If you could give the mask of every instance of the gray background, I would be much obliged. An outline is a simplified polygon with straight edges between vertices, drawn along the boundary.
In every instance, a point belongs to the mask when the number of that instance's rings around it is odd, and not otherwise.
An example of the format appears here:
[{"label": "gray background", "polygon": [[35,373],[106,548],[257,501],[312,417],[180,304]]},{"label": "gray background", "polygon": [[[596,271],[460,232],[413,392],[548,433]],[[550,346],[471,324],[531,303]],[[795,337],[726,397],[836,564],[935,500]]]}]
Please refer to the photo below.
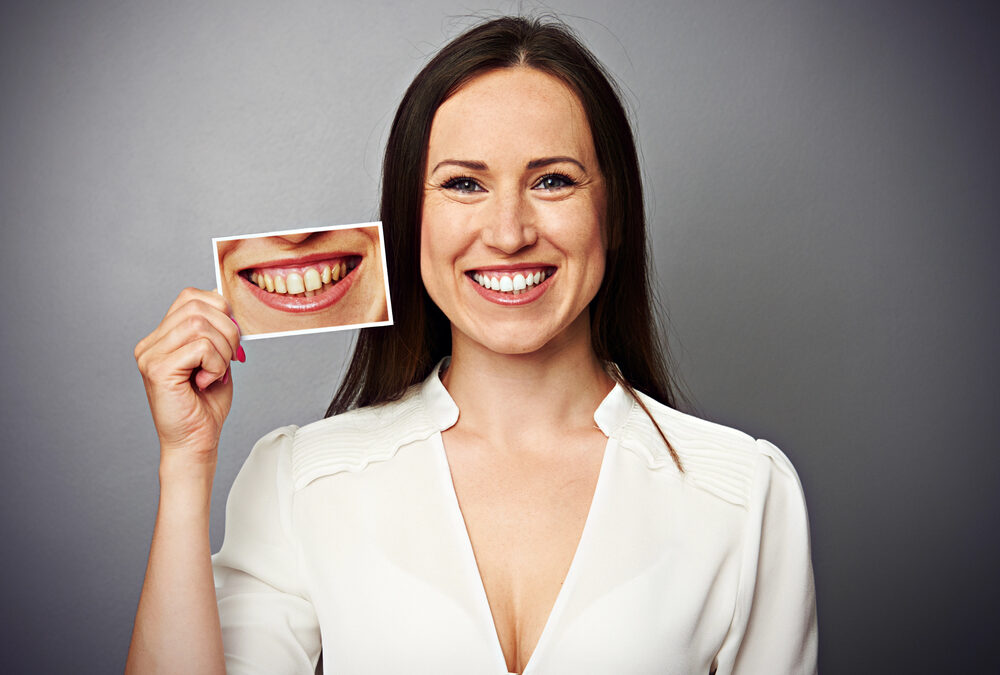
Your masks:
[{"label": "gray background", "polygon": [[[551,3],[583,36],[625,86],[641,144],[660,294],[670,313],[672,349],[702,414],[776,442],[798,467],[810,508],[819,607],[821,668],[825,673],[940,672],[997,667],[1000,484],[997,392],[1000,295],[997,168],[1000,149],[996,12],[983,3],[733,1],[609,2]],[[122,669],[146,559],[157,495],[155,437],[132,352],[183,286],[213,286],[210,237],[294,227],[366,221],[376,217],[380,157],[392,113],[407,83],[433,51],[468,24],[465,13],[517,10],[517,6],[426,2],[104,2],[5,3],[0,11],[0,185],[3,383],[0,392],[3,661],[4,671],[106,673]],[[236,401],[223,437],[213,509],[213,543],[221,543],[225,495],[252,442],[271,428],[320,418],[338,382],[352,335],[341,333],[247,343],[248,363],[235,367]]]}]

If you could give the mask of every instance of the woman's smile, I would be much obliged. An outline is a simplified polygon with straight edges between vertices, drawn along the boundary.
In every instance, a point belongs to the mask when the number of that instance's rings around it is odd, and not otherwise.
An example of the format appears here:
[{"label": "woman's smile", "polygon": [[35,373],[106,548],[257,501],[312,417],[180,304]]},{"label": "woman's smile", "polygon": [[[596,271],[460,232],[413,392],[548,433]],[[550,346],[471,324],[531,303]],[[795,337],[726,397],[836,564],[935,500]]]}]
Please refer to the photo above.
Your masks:
[{"label": "woman's smile", "polygon": [[496,269],[490,268],[482,268],[468,272],[465,275],[476,284],[475,289],[486,299],[499,305],[523,305],[534,301],[541,297],[549,287],[549,283],[557,268],[552,266],[529,264],[518,266],[508,266]]}]

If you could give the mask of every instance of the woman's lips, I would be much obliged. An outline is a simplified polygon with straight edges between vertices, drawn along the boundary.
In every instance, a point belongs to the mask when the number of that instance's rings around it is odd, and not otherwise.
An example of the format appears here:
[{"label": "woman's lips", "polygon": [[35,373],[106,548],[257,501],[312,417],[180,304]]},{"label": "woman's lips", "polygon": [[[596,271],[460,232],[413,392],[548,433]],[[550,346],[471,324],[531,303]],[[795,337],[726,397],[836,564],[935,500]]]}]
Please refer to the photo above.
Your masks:
[{"label": "woman's lips", "polygon": [[325,309],[337,303],[350,289],[363,267],[363,257],[356,255],[342,255],[332,256],[328,254],[323,257],[269,263],[240,271],[239,275],[253,295],[264,304],[274,309],[287,312],[312,312]]},{"label": "woman's lips", "polygon": [[556,273],[556,268],[548,266],[538,266],[534,267],[521,267],[509,269],[478,269],[465,273],[472,283],[476,291],[484,298],[496,304],[507,306],[516,306],[530,303],[538,299],[549,287],[551,277]]}]

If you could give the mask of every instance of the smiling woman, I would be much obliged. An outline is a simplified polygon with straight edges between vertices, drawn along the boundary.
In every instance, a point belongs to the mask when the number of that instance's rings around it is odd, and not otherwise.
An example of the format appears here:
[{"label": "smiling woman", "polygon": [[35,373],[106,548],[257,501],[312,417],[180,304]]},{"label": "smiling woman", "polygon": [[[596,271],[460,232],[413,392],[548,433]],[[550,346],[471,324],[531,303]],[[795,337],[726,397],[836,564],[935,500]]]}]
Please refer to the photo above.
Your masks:
[{"label": "smiling woman", "polygon": [[230,303],[234,317],[244,335],[248,335],[380,322],[386,320],[388,313],[378,227],[368,226],[272,236],[219,240],[217,246],[222,293]]},{"label": "smiling woman", "polygon": [[679,412],[655,329],[647,275],[645,218],[637,154],[625,110],[599,63],[564,26],[517,17],[483,23],[455,39],[430,61],[406,91],[392,124],[383,167],[382,208],[395,326],[361,331],[350,366],[324,421],[272,431],[254,447],[229,495],[224,546],[214,557],[208,550],[208,510],[219,434],[232,397],[228,363],[242,354],[231,314],[242,295],[268,312],[293,314],[324,297],[324,265],[359,276],[371,254],[340,245],[302,254],[289,248],[278,256],[236,246],[226,254],[227,283],[235,285],[232,307],[215,294],[187,289],[136,351],[161,443],[161,503],[129,658],[131,672],[312,673],[321,657],[330,672],[490,674],[685,673],[740,675],[816,672],[816,613],[805,500],[794,468],[776,446]]}]

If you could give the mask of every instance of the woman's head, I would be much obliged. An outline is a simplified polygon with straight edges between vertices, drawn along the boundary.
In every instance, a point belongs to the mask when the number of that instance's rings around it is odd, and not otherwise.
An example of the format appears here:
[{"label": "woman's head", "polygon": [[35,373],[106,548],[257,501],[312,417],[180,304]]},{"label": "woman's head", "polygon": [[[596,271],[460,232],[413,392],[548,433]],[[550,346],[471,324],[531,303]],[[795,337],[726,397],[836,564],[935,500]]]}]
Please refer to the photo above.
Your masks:
[{"label": "woman's head", "polygon": [[429,297],[451,322],[452,354],[458,359],[466,347],[507,354],[547,354],[569,350],[578,359],[590,350],[588,306],[602,283],[606,253],[605,191],[586,117],[577,95],[559,79],[528,66],[488,70],[463,84],[436,110],[427,150],[419,249],[422,281]]},{"label": "woman's head", "polygon": [[481,23],[449,43],[422,69],[404,95],[392,124],[384,158],[381,215],[386,235],[391,295],[395,306],[396,326],[386,330],[371,329],[361,332],[349,373],[331,407],[331,412],[397,397],[410,384],[422,380],[438,360],[451,352],[450,323],[427,295],[420,277],[420,232],[428,143],[435,114],[441,105],[471,80],[496,69],[531,68],[557,79],[577,96],[587,121],[606,197],[606,256],[604,277],[590,307],[591,341],[598,358],[617,363],[626,381],[671,404],[673,396],[660,358],[647,279],[645,224],[640,173],[635,145],[628,118],[613,84],[598,61],[563,25],[532,19],[508,17]]}]

